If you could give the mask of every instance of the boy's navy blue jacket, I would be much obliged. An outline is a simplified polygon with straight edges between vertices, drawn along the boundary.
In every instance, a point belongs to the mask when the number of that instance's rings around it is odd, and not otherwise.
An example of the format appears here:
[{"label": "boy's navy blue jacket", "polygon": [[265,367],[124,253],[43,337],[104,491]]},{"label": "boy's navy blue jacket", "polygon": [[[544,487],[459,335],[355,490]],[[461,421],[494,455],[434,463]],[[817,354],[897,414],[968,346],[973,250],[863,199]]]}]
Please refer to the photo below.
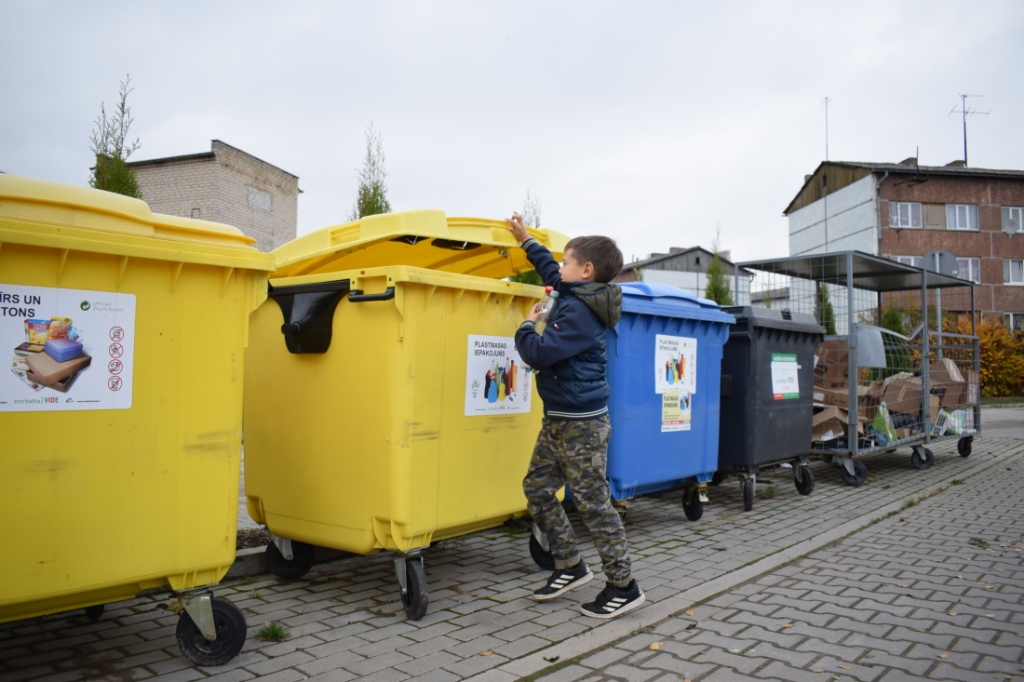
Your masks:
[{"label": "boy's navy blue jacket", "polygon": [[531,238],[522,244],[528,258],[546,285],[554,287],[559,293],[558,304],[542,335],[537,334],[532,321],[524,321],[515,335],[517,350],[526,364],[537,370],[537,387],[544,404],[545,416],[555,419],[590,419],[606,414],[610,390],[606,377],[607,358],[604,329],[617,323],[621,313],[621,290],[618,286],[591,282],[562,282],[558,265],[547,249]]}]

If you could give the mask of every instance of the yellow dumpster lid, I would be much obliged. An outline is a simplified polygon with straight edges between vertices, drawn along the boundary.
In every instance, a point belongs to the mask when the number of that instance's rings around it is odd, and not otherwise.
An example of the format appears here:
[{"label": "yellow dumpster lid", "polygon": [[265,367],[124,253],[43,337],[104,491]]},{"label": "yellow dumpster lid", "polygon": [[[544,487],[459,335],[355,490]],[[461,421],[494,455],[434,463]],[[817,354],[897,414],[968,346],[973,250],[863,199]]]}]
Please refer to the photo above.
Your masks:
[{"label": "yellow dumpster lid", "polygon": [[107,253],[130,256],[272,271],[274,267],[272,254],[261,253],[252,246],[256,241],[230,225],[153,213],[144,201],[105,191],[5,174],[0,174],[0,244],[6,242]]},{"label": "yellow dumpster lid", "polygon": [[[296,239],[274,250],[277,266],[274,278],[330,273],[355,269],[399,265],[498,279],[533,269],[503,220],[462,217],[447,217],[442,210],[417,210],[369,216],[354,222],[324,228]],[[555,231],[530,229],[531,236],[550,249],[559,259],[569,238]]]}]

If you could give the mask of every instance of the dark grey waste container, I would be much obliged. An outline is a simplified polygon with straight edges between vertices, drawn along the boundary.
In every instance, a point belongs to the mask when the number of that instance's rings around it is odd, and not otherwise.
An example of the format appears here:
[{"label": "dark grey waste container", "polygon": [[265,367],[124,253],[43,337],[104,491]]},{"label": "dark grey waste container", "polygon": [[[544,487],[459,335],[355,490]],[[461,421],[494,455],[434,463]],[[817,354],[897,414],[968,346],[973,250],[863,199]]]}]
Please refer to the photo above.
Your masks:
[{"label": "dark grey waste container", "polygon": [[825,329],[810,315],[772,309],[740,306],[721,310],[736,317],[723,353],[721,406],[718,473],[715,480],[720,482],[725,474],[737,474],[741,481],[745,510],[752,510],[757,471],[763,466],[792,461],[796,488],[803,495],[810,494],[814,486],[813,475],[807,466],[812,434],[814,359],[815,350],[824,338]]}]

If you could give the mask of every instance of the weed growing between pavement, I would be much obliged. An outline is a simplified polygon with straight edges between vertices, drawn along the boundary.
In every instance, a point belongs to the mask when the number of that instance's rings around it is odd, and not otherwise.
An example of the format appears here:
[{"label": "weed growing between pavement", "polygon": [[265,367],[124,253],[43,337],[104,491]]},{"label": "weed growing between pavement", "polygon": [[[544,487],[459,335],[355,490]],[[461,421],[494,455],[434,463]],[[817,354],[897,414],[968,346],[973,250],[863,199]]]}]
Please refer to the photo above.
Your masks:
[{"label": "weed growing between pavement", "polygon": [[287,629],[278,622],[272,621],[265,624],[256,634],[261,641],[278,642],[282,642],[291,637]]},{"label": "weed growing between pavement", "polygon": [[776,494],[775,488],[773,485],[769,485],[762,493],[762,499],[768,500],[774,498]]},{"label": "weed growing between pavement", "polygon": [[258,590],[252,590],[250,594],[251,597],[257,599],[261,599],[264,595]]},{"label": "weed growing between pavement", "polygon": [[989,548],[989,543],[982,538],[978,537],[974,537],[969,540],[969,544],[985,549]]}]

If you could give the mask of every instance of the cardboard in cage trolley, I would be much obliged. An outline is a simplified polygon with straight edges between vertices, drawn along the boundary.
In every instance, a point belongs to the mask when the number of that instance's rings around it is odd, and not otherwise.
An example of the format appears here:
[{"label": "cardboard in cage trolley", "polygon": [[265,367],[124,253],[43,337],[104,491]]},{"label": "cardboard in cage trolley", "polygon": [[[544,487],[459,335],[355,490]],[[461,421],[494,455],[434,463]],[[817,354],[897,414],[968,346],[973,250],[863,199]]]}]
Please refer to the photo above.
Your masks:
[{"label": "cardboard in cage trolley", "polygon": [[182,652],[198,665],[222,665],[239,653],[247,634],[242,610],[211,592],[235,559],[242,416],[242,357],[249,315],[265,297],[272,257],[253,248],[254,240],[230,226],[151,213],[146,202],[108,192],[0,174],[0,348],[11,354],[10,370],[0,374],[0,526],[7,547],[0,565],[0,623],[80,608],[97,620],[106,605],[154,590],[175,593],[167,608],[178,614],[177,639]]},{"label": "cardboard in cage trolley", "polygon": [[[515,349],[514,335],[530,308],[544,296],[544,288],[500,279],[532,268],[502,221],[449,217],[436,209],[378,215],[313,232],[274,250],[278,269],[270,279],[269,299],[253,314],[245,386],[245,486],[249,513],[272,533],[266,556],[268,568],[277,576],[296,580],[310,570],[317,545],[362,555],[392,552],[403,606],[411,620],[424,617],[429,595],[422,551],[434,542],[495,526],[527,513],[522,485],[543,415],[530,374]],[[531,230],[531,235],[559,257],[567,239],[554,231]]]},{"label": "cardboard in cage trolley", "polygon": [[811,313],[826,330],[825,340],[817,350],[814,362],[814,413],[810,452],[821,455],[826,462],[838,461],[844,482],[857,487],[867,480],[867,468],[859,456],[910,447],[912,466],[925,470],[935,463],[930,444],[957,438],[959,455],[967,457],[971,452],[973,438],[980,430],[979,346],[973,282],[959,278],[956,259],[947,252],[934,252],[923,259],[925,269],[857,251],[850,251],[754,261],[736,265],[755,272],[752,299],[768,306],[796,313]]}]

